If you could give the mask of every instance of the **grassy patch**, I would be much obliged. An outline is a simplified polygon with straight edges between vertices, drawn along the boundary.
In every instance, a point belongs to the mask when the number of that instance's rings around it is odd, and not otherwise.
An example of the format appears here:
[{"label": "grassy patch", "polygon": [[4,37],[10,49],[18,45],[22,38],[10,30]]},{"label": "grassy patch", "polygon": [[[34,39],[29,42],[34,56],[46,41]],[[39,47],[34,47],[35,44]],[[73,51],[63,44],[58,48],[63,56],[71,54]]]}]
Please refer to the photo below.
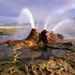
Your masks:
[{"label": "grassy patch", "polygon": [[0,28],[0,35],[10,35],[14,33],[15,31],[15,29],[4,29]]},{"label": "grassy patch", "polygon": [[9,62],[0,62],[0,65],[12,64],[15,64],[15,62],[13,61]]}]

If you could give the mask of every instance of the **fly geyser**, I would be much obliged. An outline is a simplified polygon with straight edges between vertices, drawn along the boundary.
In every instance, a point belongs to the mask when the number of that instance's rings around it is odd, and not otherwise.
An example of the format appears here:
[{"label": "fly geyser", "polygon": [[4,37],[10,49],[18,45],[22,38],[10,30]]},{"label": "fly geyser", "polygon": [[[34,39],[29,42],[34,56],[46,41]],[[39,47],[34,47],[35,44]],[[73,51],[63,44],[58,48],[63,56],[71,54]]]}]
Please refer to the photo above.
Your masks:
[{"label": "fly geyser", "polygon": [[[53,31],[49,33],[48,31],[44,30],[40,33],[35,29],[32,29],[29,35],[26,39],[20,40],[9,41],[2,43],[0,43],[0,45],[4,45],[15,46],[24,46],[22,45],[27,46],[31,46],[35,45],[42,44],[55,43],[60,40],[64,40],[62,39],[53,32]],[[59,35],[61,36],[60,33]],[[62,37],[63,37],[63,36],[62,35]]]},{"label": "fly geyser", "polygon": [[[22,45],[27,46],[31,46],[35,45],[42,44],[55,43],[62,40],[65,40],[65,36],[61,34],[56,34],[53,32],[57,27],[58,26],[60,25],[55,26],[55,28],[51,30],[53,30],[53,31],[49,30],[52,32],[47,31],[47,24],[49,23],[45,23],[44,27],[44,31],[43,29],[39,34],[39,32],[36,28],[35,30],[35,26],[32,14],[31,13],[29,10],[30,9],[24,8],[23,8],[20,15],[20,22],[21,24],[22,20],[26,19],[25,18],[26,15],[29,19],[30,23],[32,27],[31,26],[31,31],[32,32],[24,34],[24,31],[23,34],[22,34],[19,36],[24,35],[26,36],[26,39],[24,36],[23,39],[17,40],[10,41],[12,40],[9,41],[0,43],[0,45],[4,45],[17,46],[24,46]],[[49,16],[46,22],[49,22],[50,16]],[[25,29],[21,29],[24,30],[25,32]],[[25,35],[27,34],[27,36]],[[19,38],[18,36],[17,38]],[[29,30],[30,30],[30,29],[29,28]]]}]

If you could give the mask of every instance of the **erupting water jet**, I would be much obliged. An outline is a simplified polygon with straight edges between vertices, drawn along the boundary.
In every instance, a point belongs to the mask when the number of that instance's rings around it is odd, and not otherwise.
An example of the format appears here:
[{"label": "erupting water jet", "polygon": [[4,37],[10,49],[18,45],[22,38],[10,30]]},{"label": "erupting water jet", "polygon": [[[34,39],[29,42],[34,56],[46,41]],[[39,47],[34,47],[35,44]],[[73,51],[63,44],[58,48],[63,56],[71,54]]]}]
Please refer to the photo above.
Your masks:
[{"label": "erupting water jet", "polygon": [[71,38],[69,39],[75,38],[74,31],[75,33],[74,27],[75,29],[75,24],[73,19],[68,19],[64,20],[58,23],[52,30],[53,31],[56,33],[64,34],[63,35],[67,38]]},{"label": "erupting water jet", "polygon": [[51,17],[51,15],[49,16],[48,17],[45,22],[44,27],[45,31],[47,28],[47,26],[49,22],[50,17]]},{"label": "erupting water jet", "polygon": [[38,27],[38,21],[35,28],[37,29]]},{"label": "erupting water jet", "polygon": [[[28,27],[30,28],[27,28],[27,26],[25,27],[21,27],[23,28],[16,29],[16,31],[14,35],[14,38],[11,40],[19,40],[26,39],[30,32],[32,28],[35,28],[33,17],[30,11],[28,10],[30,9],[24,8],[21,10],[21,13],[19,17],[18,16],[19,24],[18,23],[17,27],[20,25],[21,26],[25,25],[26,23],[25,24],[26,15],[29,19],[31,24],[32,25]],[[29,24],[29,23],[28,22],[28,24]],[[23,24],[24,25],[22,25],[22,24]]]},{"label": "erupting water jet", "polygon": [[73,24],[73,22],[67,19],[65,20],[64,20],[58,23],[52,30],[53,32],[55,30],[60,26],[65,23],[69,23],[72,22]]},{"label": "erupting water jet", "polygon": [[30,9],[24,8],[23,8],[21,12],[20,19],[21,17],[21,20],[26,16],[29,18],[32,28],[35,28],[33,17],[30,11],[28,10]]}]

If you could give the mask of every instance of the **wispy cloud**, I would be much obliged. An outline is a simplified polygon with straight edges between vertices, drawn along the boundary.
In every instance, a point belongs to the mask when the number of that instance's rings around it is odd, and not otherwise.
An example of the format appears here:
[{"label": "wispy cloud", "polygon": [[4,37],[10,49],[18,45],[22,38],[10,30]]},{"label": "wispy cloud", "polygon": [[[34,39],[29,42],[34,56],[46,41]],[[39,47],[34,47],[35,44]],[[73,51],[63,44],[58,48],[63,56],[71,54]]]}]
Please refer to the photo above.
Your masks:
[{"label": "wispy cloud", "polygon": [[[65,12],[69,10],[72,10],[74,13],[75,11],[71,9],[75,9],[75,0],[0,0],[0,16],[3,16],[2,18],[4,21],[5,19],[4,15],[5,16],[8,16],[8,17],[6,18],[8,19],[9,16],[9,18],[11,18],[11,19],[14,23],[14,19],[12,19],[12,17],[16,17],[15,18],[19,15],[21,10],[23,10],[21,9],[25,7],[29,8],[32,13],[35,20],[38,20],[43,19],[50,14],[56,15],[54,14],[59,15],[61,15]],[[0,23],[2,21],[0,18]],[[8,21],[9,21],[9,20],[6,20]]]},{"label": "wispy cloud", "polygon": [[18,22],[18,18],[17,17],[5,16],[0,16],[0,23],[11,23],[14,22],[12,23]]}]

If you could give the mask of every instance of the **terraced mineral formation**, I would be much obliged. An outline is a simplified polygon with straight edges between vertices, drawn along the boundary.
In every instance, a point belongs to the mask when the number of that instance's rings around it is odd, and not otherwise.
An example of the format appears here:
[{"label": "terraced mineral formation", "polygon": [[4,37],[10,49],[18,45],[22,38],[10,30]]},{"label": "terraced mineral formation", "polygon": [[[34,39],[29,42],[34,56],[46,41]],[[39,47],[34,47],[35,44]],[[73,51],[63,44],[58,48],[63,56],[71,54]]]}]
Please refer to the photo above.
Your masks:
[{"label": "terraced mineral formation", "polygon": [[[64,38],[66,37],[61,34],[57,34],[59,35],[55,34],[52,30],[52,32],[48,32],[47,30],[43,30],[40,34],[36,29],[32,29],[29,35],[26,39],[21,40],[17,40],[11,41],[11,40],[6,42],[0,43],[0,45],[4,45],[15,46],[23,46],[23,45],[27,46],[31,46],[39,44],[45,44],[52,43],[56,43],[58,41],[66,39]],[[73,45],[72,41],[71,43],[63,43],[68,45],[70,45],[68,44]]]}]

